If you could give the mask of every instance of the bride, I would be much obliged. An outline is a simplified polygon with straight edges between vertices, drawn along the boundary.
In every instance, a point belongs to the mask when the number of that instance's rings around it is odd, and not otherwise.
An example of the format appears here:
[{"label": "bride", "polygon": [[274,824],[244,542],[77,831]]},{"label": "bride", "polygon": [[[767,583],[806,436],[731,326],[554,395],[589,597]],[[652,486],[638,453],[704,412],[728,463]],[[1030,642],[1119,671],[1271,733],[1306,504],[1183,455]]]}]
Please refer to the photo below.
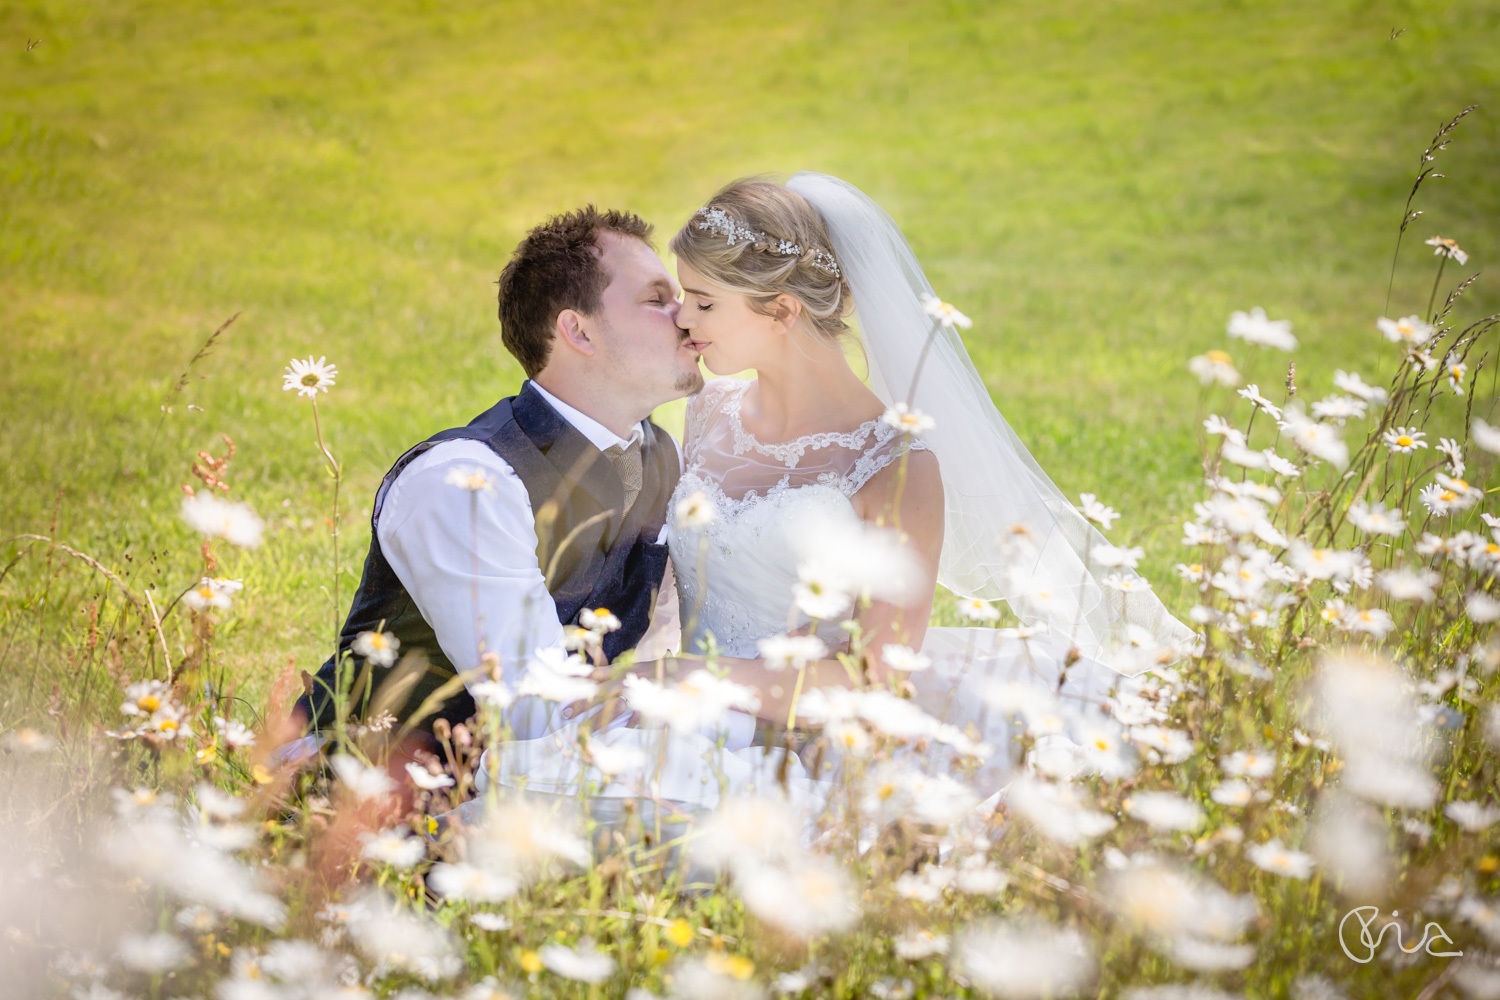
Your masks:
[{"label": "bride", "polygon": [[[1002,786],[1015,766],[1009,715],[996,689],[1041,691],[1095,705],[1118,679],[1179,656],[1194,637],[1126,567],[1107,586],[1094,572],[1114,550],[1047,478],[997,412],[955,329],[964,318],[937,300],[894,221],[851,184],[804,171],[784,184],[739,180],[719,192],[671,238],[684,298],[678,320],[715,376],[755,370],[755,380],[718,377],[688,402],[683,465],[667,535],[679,592],[683,658],[636,664],[623,681],[625,712],[589,712],[543,739],[502,743],[484,767],[501,786],[615,802],[645,797],[676,810],[713,805],[725,795],[780,787],[817,802],[838,765],[816,755],[786,753],[822,727],[840,736],[821,747],[835,762],[871,729],[948,749],[923,765],[947,770],[970,757],[969,778],[985,796]],[[973,618],[998,616],[990,601],[1006,601],[1021,627],[928,628],[937,583],[959,595]],[[850,367],[849,355],[863,356],[867,380]],[[690,658],[711,653],[713,672]]]}]

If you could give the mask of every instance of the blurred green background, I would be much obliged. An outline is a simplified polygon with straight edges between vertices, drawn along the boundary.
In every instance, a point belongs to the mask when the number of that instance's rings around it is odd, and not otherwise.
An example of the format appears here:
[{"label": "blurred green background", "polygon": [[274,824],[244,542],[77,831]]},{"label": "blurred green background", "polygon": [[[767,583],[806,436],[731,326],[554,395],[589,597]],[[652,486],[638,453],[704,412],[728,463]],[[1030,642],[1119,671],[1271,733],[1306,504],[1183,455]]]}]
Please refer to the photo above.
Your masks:
[{"label": "blurred green background", "polygon": [[[1389,312],[1401,316],[1425,305],[1435,264],[1420,240],[1440,231],[1471,252],[1470,274],[1500,253],[1500,8],[1492,2],[1056,2],[472,3],[256,4],[56,2],[0,4],[0,534],[53,533],[158,594],[174,594],[196,576],[195,542],[175,512],[193,453],[230,433],[239,449],[229,478],[271,525],[263,548],[225,559],[247,590],[224,622],[237,675],[256,684],[292,659],[306,669],[319,661],[360,571],[373,485],[402,448],[514,391],[521,375],[499,343],[492,282],[521,233],[547,215],[588,201],[638,210],[666,237],[722,183],[741,175],[815,168],[858,183],[901,222],[936,288],[976,320],[966,340],[1001,409],[1065,492],[1094,491],[1127,514],[1111,535],[1149,546],[1149,573],[1171,603],[1181,592],[1170,571],[1180,525],[1199,491],[1198,420],[1204,406],[1245,419],[1244,404],[1222,388],[1205,395],[1184,367],[1188,356],[1227,345],[1247,376],[1280,400],[1287,356],[1224,342],[1228,313],[1258,305],[1293,321],[1302,394],[1326,395],[1335,366],[1385,380],[1395,359],[1376,333],[1398,221],[1423,148],[1442,121],[1478,101],[1418,202]],[[10,678],[43,648],[44,623],[100,588],[85,567],[9,542],[0,565],[25,552],[0,587],[0,676]],[[286,360],[311,353],[339,364],[338,386],[321,404],[328,441],[347,469],[342,601],[330,598],[329,484],[313,445],[309,406],[280,389]],[[163,416],[160,404],[205,336],[235,312],[241,315]],[[1500,310],[1496,286],[1482,277],[1459,314]]]}]

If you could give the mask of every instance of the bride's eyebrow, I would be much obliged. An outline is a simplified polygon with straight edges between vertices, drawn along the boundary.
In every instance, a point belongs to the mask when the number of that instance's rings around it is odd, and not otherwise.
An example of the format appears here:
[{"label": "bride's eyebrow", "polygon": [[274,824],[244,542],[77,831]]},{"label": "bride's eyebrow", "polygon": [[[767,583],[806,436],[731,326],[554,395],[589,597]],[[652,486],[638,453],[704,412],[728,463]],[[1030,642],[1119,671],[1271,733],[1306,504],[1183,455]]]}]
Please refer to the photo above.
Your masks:
[{"label": "bride's eyebrow", "polygon": [[701,298],[711,297],[710,293],[698,290],[693,288],[689,288],[684,286],[683,290],[685,293],[694,295]]}]

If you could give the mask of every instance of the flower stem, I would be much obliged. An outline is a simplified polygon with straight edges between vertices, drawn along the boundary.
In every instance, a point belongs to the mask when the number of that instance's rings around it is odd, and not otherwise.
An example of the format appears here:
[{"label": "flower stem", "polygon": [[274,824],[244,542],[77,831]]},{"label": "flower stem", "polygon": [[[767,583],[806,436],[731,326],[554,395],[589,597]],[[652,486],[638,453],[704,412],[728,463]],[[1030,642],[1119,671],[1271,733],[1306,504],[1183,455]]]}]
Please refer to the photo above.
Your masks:
[{"label": "flower stem", "polygon": [[1430,322],[1436,323],[1437,318],[1433,311],[1436,296],[1446,262],[1448,256],[1444,255],[1439,258],[1439,266],[1430,295],[1426,313],[1430,318]]},{"label": "flower stem", "polygon": [[912,404],[916,389],[920,379],[921,373],[933,342],[944,325],[941,320],[935,319],[931,330],[920,352],[906,399],[909,408]]},{"label": "flower stem", "polygon": [[787,725],[787,730],[795,729],[796,713],[797,703],[802,689],[806,672],[805,664],[798,672],[797,678],[792,695]]},{"label": "flower stem", "polygon": [[317,445],[330,467],[333,480],[332,532],[333,558],[333,587],[332,592],[336,642],[341,629],[339,618],[341,607],[339,594],[340,584],[339,523],[339,508],[341,477],[341,467],[325,444],[322,432],[316,397],[311,399]]}]

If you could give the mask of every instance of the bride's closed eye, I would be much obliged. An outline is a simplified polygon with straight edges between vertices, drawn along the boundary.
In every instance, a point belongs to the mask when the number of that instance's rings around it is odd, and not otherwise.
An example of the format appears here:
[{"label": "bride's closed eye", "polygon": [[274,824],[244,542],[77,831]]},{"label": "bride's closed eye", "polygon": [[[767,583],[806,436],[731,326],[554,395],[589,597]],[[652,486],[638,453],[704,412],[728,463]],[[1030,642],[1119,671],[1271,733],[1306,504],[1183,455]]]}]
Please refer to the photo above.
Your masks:
[{"label": "bride's closed eye", "polygon": [[712,304],[703,304],[701,303],[696,306],[700,312],[704,312],[708,311],[712,308]]}]

